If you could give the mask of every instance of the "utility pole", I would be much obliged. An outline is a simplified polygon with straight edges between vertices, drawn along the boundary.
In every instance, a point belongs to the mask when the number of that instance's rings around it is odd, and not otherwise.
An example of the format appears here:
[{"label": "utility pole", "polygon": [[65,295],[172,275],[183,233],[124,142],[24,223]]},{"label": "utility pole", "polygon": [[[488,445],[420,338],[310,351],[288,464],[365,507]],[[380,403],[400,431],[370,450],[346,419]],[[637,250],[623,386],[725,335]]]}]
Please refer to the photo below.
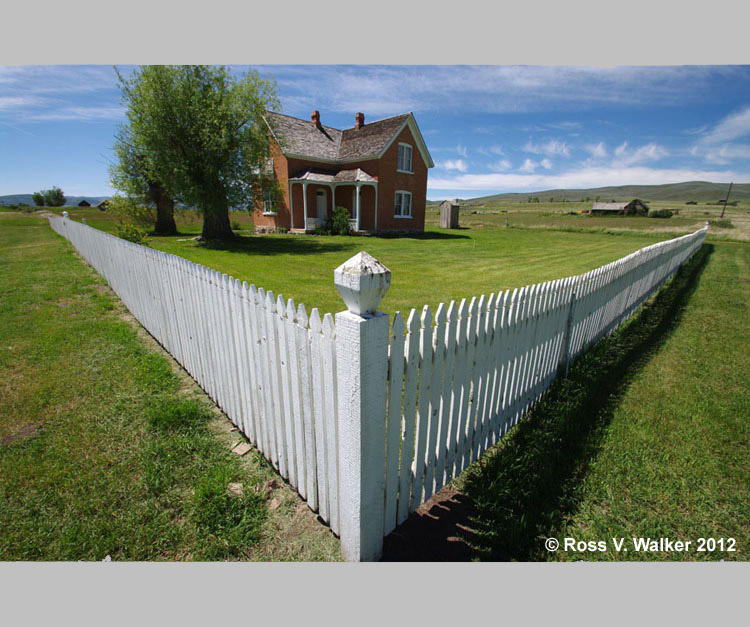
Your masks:
[{"label": "utility pole", "polygon": [[723,219],[727,203],[729,199],[729,195],[730,195],[733,183],[731,181],[730,184],[729,189],[725,198],[723,208],[719,219]]}]

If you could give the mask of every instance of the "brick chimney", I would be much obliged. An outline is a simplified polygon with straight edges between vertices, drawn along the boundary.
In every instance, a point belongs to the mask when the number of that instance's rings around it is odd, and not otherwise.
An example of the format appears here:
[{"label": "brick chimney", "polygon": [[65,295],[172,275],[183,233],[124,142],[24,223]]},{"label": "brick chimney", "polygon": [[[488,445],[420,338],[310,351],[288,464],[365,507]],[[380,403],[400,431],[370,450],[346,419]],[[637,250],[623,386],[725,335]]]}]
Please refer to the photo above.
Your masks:
[{"label": "brick chimney", "polygon": [[365,125],[365,117],[363,113],[359,112],[357,112],[355,116],[355,129],[358,130]]},{"label": "brick chimney", "polygon": [[311,114],[311,119],[312,121],[318,129],[321,129],[322,127],[320,120],[320,115],[318,110],[313,110]]}]

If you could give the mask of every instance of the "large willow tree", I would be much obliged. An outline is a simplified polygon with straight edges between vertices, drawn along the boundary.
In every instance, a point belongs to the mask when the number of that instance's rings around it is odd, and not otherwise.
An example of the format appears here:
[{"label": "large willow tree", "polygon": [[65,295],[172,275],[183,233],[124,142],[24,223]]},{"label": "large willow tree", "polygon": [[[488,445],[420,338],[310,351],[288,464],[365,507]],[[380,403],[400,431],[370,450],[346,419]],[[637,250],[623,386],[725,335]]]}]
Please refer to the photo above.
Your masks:
[{"label": "large willow tree", "polygon": [[279,108],[274,84],[251,71],[239,77],[233,76],[225,66],[141,66],[127,78],[118,72],[128,121],[117,137],[127,143],[129,155],[137,155],[137,173],[143,180],[159,183],[164,194],[200,209],[203,215],[202,240],[229,239],[233,237],[228,212],[230,207],[247,207],[252,203],[255,184],[259,181],[268,152],[268,136],[260,118],[266,110]]}]

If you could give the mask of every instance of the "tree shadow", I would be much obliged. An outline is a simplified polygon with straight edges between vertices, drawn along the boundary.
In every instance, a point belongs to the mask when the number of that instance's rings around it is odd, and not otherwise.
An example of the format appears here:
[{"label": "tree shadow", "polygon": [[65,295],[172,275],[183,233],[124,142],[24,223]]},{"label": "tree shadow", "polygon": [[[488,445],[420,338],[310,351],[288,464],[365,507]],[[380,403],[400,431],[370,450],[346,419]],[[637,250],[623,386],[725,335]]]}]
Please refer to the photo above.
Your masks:
[{"label": "tree shadow", "polygon": [[251,237],[239,235],[235,235],[234,239],[226,241],[212,240],[200,242],[200,246],[208,249],[225,251],[231,253],[261,255],[293,254],[306,255],[340,251],[357,248],[361,242],[352,237],[352,243],[331,241],[318,236],[297,235],[286,237],[269,236],[265,237]]},{"label": "tree shadow", "polygon": [[[441,231],[424,231],[422,232],[381,232],[373,233],[370,237],[381,239],[405,239],[428,240],[444,240],[471,239],[470,236],[456,233],[452,233]],[[459,227],[459,230],[470,230],[469,227]]]},{"label": "tree shadow", "polygon": [[543,541],[555,528],[576,512],[581,499],[579,487],[600,450],[606,428],[629,385],[676,328],[713,250],[712,244],[705,244],[631,320],[577,359],[567,377],[556,380],[541,400],[518,424],[459,479],[460,491],[450,486],[414,513],[385,540],[383,560],[417,561],[474,560],[505,561],[533,561],[546,559]]}]

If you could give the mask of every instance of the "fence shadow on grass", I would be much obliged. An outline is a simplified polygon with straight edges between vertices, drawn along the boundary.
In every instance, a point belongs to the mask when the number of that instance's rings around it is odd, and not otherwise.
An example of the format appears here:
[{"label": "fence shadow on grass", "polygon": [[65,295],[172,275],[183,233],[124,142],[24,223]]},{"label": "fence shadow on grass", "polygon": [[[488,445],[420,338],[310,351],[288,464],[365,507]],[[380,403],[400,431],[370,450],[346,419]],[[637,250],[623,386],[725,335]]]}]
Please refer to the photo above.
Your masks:
[{"label": "fence shadow on grass", "polygon": [[567,376],[554,382],[539,404],[496,446],[459,478],[460,491],[450,488],[415,513],[386,539],[383,560],[447,561],[473,559],[496,561],[532,561],[546,559],[543,540],[567,517],[576,511],[580,498],[578,487],[599,451],[604,433],[622,396],[632,380],[675,329],[713,250],[713,245],[706,244],[677,272],[671,281],[624,326],[578,358]]}]

